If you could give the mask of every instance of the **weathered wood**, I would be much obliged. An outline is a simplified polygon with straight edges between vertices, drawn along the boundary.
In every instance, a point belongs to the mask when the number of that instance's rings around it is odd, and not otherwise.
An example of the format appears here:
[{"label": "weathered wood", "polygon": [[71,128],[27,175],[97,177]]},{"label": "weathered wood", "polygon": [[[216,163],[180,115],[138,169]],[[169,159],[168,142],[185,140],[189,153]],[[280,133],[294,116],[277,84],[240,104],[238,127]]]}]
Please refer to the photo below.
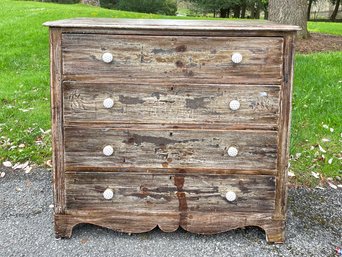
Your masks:
[{"label": "weathered wood", "polygon": [[222,30],[225,31],[229,30],[233,31],[236,30],[240,32],[251,31],[291,31],[300,30],[300,27],[289,25],[284,25],[267,21],[246,21],[248,20],[240,21],[216,20],[177,20],[173,19],[169,20],[165,19],[120,19],[98,18],[75,18],[71,19],[68,19],[43,23],[45,26],[56,27],[78,28],[112,29],[110,28],[119,29],[138,29],[142,30],[146,29],[161,30],[191,30],[210,31],[208,30],[218,31]]},{"label": "weathered wood", "polygon": [[214,37],[268,37],[283,37],[285,32],[268,30],[254,30],[241,32],[237,30],[223,30],[219,31],[213,30],[208,31],[202,30],[176,30],[178,29],[170,30],[146,29],[142,30],[136,29],[130,29],[100,28],[73,28],[61,27],[63,34],[75,34],[105,34],[126,35],[130,35],[153,36],[191,36],[195,37],[199,36]]},{"label": "weathered wood", "polygon": [[[216,131],[212,130],[208,131],[202,130],[150,130],[146,131],[138,130],[127,130],[103,128],[65,127],[65,139],[67,143],[65,147],[65,160],[66,166],[75,167],[103,167],[150,168],[186,168],[190,167],[207,168],[242,169],[266,169],[275,170],[277,163],[277,132],[265,131]],[[112,156],[103,156],[103,148],[108,145],[113,146],[114,152]],[[229,157],[227,151],[230,146],[235,146],[239,152],[236,157]]]},{"label": "weathered wood", "polygon": [[92,224],[112,229],[120,232],[131,233],[141,233],[150,231],[158,226],[163,232],[171,232],[175,231],[180,227],[190,232],[200,234],[212,234],[225,232],[233,229],[250,226],[257,226],[263,229],[266,233],[266,238],[269,243],[284,243],[284,221],[274,221],[269,213],[262,213],[244,212],[240,213],[236,212],[231,213],[227,212],[222,215],[222,213],[208,212],[210,213],[194,212],[190,212],[186,220],[186,224],[179,225],[179,214],[152,213],[143,213],[130,210],[129,212],[109,211],[100,212],[96,211],[71,211],[66,215],[55,215],[56,233],[56,237],[70,238],[72,234],[72,230],[75,225],[82,223]]},{"label": "weathered wood", "polygon": [[[166,81],[174,81],[182,79],[190,79],[199,83],[203,81],[215,83],[236,83],[242,81],[253,83],[259,82],[267,84],[277,83],[282,77],[282,60],[283,38],[256,37],[252,39],[247,37],[234,38],[218,37],[166,37],[135,36],[105,35],[63,34],[63,73],[67,75],[74,74],[91,74],[98,76],[111,74],[113,78],[133,77],[147,81],[151,78]],[[235,64],[231,61],[231,57],[234,52],[239,52],[243,57],[241,64]],[[106,51],[113,54],[113,62],[109,64],[102,61],[102,56]]]},{"label": "weathered wood", "polygon": [[[267,212],[272,213],[275,207],[275,178],[271,176],[216,175],[165,174],[123,173],[80,172],[66,173],[66,210],[107,210],[111,209],[123,212],[127,212],[131,210],[138,212],[144,212],[187,213],[192,211],[205,212]],[[236,192],[237,200],[231,203],[225,199],[225,195],[228,191]],[[102,194],[108,188],[112,189],[115,193],[113,199],[109,200],[104,199]]]},{"label": "weathered wood", "polygon": [[292,100],[292,91],[293,73],[294,51],[294,34],[289,34],[284,37],[285,39],[284,52],[285,56],[284,61],[284,80],[282,85],[281,98],[281,107],[280,105],[281,115],[279,125],[280,127],[278,137],[279,146],[277,170],[278,170],[276,199],[277,203],[274,217],[275,219],[284,220],[286,215],[287,195],[287,187],[288,167],[289,155],[290,133],[291,118]]},{"label": "weathered wood", "polygon": [[61,39],[62,39],[61,29],[55,28],[50,30],[50,59],[51,63],[50,68],[51,101],[52,138],[52,146],[53,154],[52,158],[53,166],[54,194],[54,208],[56,215],[64,212],[65,201],[64,174],[64,141],[63,128],[61,125],[63,122],[63,110],[62,73]]},{"label": "weathered wood", "polygon": [[[108,84],[80,83],[76,82],[64,82],[64,122],[70,122],[81,121],[85,122],[102,121],[115,124],[130,123],[171,123],[180,124],[225,123],[229,125],[246,125],[251,127],[255,124],[264,124],[277,126],[279,115],[279,86],[243,86],[243,91],[241,85],[221,85],[217,86],[209,85],[173,85],[129,84],[125,85],[112,83]],[[229,102],[237,99],[240,103],[240,110],[234,111],[229,108]],[[114,106],[107,110],[103,105],[103,101],[110,97],[114,102]]]},{"label": "weathered wood", "polygon": [[[294,32],[300,28],[293,26],[258,22],[146,20],[73,19],[44,24],[51,27],[50,35],[52,122],[55,212],[55,230],[58,237],[70,237],[74,226],[80,223],[89,223],[128,233],[139,233],[149,231],[157,226],[164,231],[171,232],[181,227],[188,231],[203,234],[219,233],[239,227],[258,226],[265,230],[268,242],[284,242],[284,232],[287,191],[286,187],[293,70]],[[112,63],[106,65],[101,59],[103,52],[112,52],[114,59]],[[241,64],[233,64],[230,57],[236,51],[244,56]],[[240,100],[240,110],[234,111],[229,110],[229,102],[234,99]],[[233,202],[229,202],[224,198],[227,191],[234,191],[238,198]],[[103,191],[110,187],[115,194],[111,200],[104,200]],[[103,100],[107,98],[112,98],[115,105],[110,109],[103,109]],[[228,157],[227,150],[232,145],[240,151],[236,157]],[[113,146],[114,155],[104,157],[103,148],[108,145]]]}]

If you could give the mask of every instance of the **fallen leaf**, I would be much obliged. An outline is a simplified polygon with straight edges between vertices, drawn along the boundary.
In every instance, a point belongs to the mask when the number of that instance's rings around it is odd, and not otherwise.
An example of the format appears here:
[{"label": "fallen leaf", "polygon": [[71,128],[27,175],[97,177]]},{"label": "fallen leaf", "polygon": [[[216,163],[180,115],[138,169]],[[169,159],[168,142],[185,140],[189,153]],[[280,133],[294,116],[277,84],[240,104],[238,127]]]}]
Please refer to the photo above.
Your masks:
[{"label": "fallen leaf", "polygon": [[21,188],[17,187],[16,186],[16,191],[19,192],[23,191],[22,190]]},{"label": "fallen leaf", "polygon": [[301,158],[299,157],[303,154],[301,153],[296,153],[295,156],[296,159]]},{"label": "fallen leaf", "polygon": [[326,153],[326,152],[319,144],[318,146],[320,151],[324,153]]},{"label": "fallen leaf", "polygon": [[86,239],[81,239],[80,242],[81,244],[85,244],[90,240]]},{"label": "fallen leaf", "polygon": [[330,132],[334,132],[334,129],[332,128],[330,128]]},{"label": "fallen leaf", "polygon": [[340,184],[336,186],[339,188],[342,188],[342,184]]},{"label": "fallen leaf", "polygon": [[6,173],[5,172],[1,172],[0,175],[1,178],[5,177]]},{"label": "fallen leaf", "polygon": [[21,144],[17,147],[22,148],[26,147],[25,146],[25,144]]},{"label": "fallen leaf", "polygon": [[46,160],[46,165],[50,167],[52,167],[52,162],[53,161],[49,160],[47,162]]},{"label": "fallen leaf", "polygon": [[334,184],[330,182],[328,182],[328,184],[331,188],[336,189],[337,189],[337,186]]},{"label": "fallen leaf", "polygon": [[333,158],[330,158],[328,161],[329,164],[332,164]]},{"label": "fallen leaf", "polygon": [[323,138],[322,141],[325,142],[330,142],[331,140],[327,138]]},{"label": "fallen leaf", "polygon": [[4,163],[3,161],[3,166],[8,167],[12,167],[13,166],[11,162],[9,161],[5,161]]},{"label": "fallen leaf", "polygon": [[293,172],[289,171],[288,174],[289,177],[295,177],[295,174]]},{"label": "fallen leaf", "polygon": [[312,146],[311,145],[310,150],[314,150],[315,148],[316,147]]},{"label": "fallen leaf", "polygon": [[13,166],[12,169],[15,170],[20,169],[24,169],[28,166],[29,162],[28,160],[27,162],[26,162],[22,164],[18,163]]},{"label": "fallen leaf", "polygon": [[51,204],[50,203],[49,208],[54,208],[54,206],[55,205]]},{"label": "fallen leaf", "polygon": [[312,171],[311,174],[312,176],[318,179],[320,178],[320,174]]},{"label": "fallen leaf", "polygon": [[30,166],[26,166],[28,167],[24,168],[24,172],[27,174],[31,172],[30,171],[32,170],[32,167]]},{"label": "fallen leaf", "polygon": [[323,128],[328,129],[329,129],[329,126],[325,124],[323,124]]},{"label": "fallen leaf", "polygon": [[317,189],[325,190],[325,188],[318,186],[314,187]]}]

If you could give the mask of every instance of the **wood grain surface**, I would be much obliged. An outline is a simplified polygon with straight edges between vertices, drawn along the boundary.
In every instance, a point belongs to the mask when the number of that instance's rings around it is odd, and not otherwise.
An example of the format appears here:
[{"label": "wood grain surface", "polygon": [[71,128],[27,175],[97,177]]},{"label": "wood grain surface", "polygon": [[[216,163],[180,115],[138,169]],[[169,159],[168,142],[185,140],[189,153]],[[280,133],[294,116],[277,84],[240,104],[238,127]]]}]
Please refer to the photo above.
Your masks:
[{"label": "wood grain surface", "polygon": [[[199,85],[185,84],[181,85],[141,84],[121,84],[110,83],[106,84],[82,83],[76,82],[64,82],[64,122],[87,122],[102,121],[115,124],[130,123],[199,124],[210,124],[245,125],[250,127],[256,124],[270,126],[277,126],[279,115],[279,96],[280,90],[279,86],[273,86],[253,85],[249,86],[233,85]],[[107,110],[103,105],[103,101],[110,97],[114,102],[114,106]],[[240,108],[234,111],[229,108],[229,103],[233,100],[239,100]]]},{"label": "wood grain surface", "polygon": [[55,214],[64,213],[65,201],[64,162],[64,130],[62,125],[63,123],[63,102],[62,79],[62,53],[61,49],[62,45],[62,34],[60,28],[55,28],[50,30],[50,76],[51,110],[52,132],[52,149],[53,153],[52,158],[53,167],[54,197],[54,208]]},{"label": "wood grain surface", "polygon": [[[275,178],[271,176],[215,175],[171,174],[121,173],[85,172],[70,172],[66,174],[66,210],[114,210],[124,212],[131,210],[135,212],[144,212],[149,213],[162,212],[167,214],[178,213],[185,215],[189,212],[195,211],[200,212],[268,212],[272,213],[275,207]],[[224,195],[229,191],[235,192],[238,198],[233,202],[228,202]],[[103,192],[108,188],[112,189],[114,193],[113,199],[109,200],[104,199]]]},{"label": "wood grain surface", "polygon": [[[258,226],[265,230],[267,241],[280,243],[284,241],[287,188],[287,177],[293,72],[294,34],[298,27],[267,22],[195,21],[112,19],[87,19],[82,18],[44,23],[50,28],[51,86],[53,168],[55,212],[55,229],[57,237],[70,237],[74,226],[80,223],[88,223],[128,233],[138,233],[150,231],[156,227],[168,232],[175,231],[180,227],[191,232],[203,234],[219,233],[239,227]],[[242,53],[243,61],[234,65],[230,58],[234,52]],[[102,55],[107,52],[113,53],[113,62],[108,64],[102,62]],[[115,192],[112,200],[105,200],[102,193],[109,187]],[[235,111],[229,110],[230,100],[239,100],[241,109]],[[234,191],[238,199],[229,203],[225,198],[226,191]],[[114,106],[108,110],[102,106],[105,98],[113,98]],[[228,156],[227,151],[232,145],[239,150],[237,157]],[[103,148],[108,145],[114,148],[113,156],[103,155]]]},{"label": "wood grain surface", "polygon": [[[242,169],[264,169],[275,170],[277,163],[277,132],[267,131],[231,131],[197,130],[126,130],[111,128],[101,128],[65,127],[65,139],[67,143],[65,146],[65,159],[66,165],[71,169],[74,167],[103,167],[150,168],[189,168],[193,167],[200,168]],[[114,152],[112,156],[105,156],[102,151],[106,145],[113,146]],[[236,147],[240,153],[235,157],[228,156],[227,151],[230,146]]]},{"label": "wood grain surface", "polygon": [[[91,74],[95,76],[110,75],[114,78],[133,77],[147,81],[151,78],[165,81],[196,81],[200,83],[250,83],[275,84],[280,83],[282,76],[282,61],[283,39],[270,37],[191,37],[181,36],[177,37],[163,36],[149,36],[78,34],[63,34],[63,74],[67,75],[74,74]],[[235,64],[231,61],[231,57],[234,52],[239,52],[244,57],[241,63]],[[106,51],[112,53],[114,58],[112,63],[104,63],[101,58]]]},{"label": "wood grain surface", "polygon": [[75,28],[79,29],[86,28],[92,28],[97,30],[104,29],[110,30],[111,29],[136,29],[141,30],[152,29],[156,31],[171,30],[177,30],[184,31],[182,30],[204,31],[207,33],[211,31],[238,31],[240,34],[252,31],[261,31],[264,33],[268,31],[293,31],[300,30],[300,27],[292,25],[288,25],[276,23],[264,20],[233,20],[235,21],[227,20],[197,20],[157,19],[124,19],[102,18],[75,18],[71,19],[45,22],[45,26],[69,28]]}]

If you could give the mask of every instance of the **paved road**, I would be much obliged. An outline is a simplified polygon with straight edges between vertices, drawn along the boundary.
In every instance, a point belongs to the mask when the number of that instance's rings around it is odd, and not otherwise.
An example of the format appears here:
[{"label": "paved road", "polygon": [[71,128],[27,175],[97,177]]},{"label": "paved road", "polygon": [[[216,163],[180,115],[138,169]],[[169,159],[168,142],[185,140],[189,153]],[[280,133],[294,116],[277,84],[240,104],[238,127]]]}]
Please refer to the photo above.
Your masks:
[{"label": "paved road", "polygon": [[323,190],[291,189],[289,193],[289,206],[286,244],[280,245],[270,245],[265,242],[263,231],[255,228],[240,229],[217,235],[211,236],[194,235],[181,230],[174,233],[164,233],[156,229],[149,233],[130,235],[119,233],[89,225],[81,225],[75,228],[72,239],[66,240],[56,240],[54,236],[52,218],[52,209],[48,206],[52,204],[51,181],[51,173],[42,169],[37,169],[28,174],[6,170],[6,176],[0,179],[0,257],[19,256],[59,256],[97,256],[130,256],[183,257],[206,256],[268,256],[335,256],[335,246],[342,246],[342,190],[335,190],[331,189]]}]

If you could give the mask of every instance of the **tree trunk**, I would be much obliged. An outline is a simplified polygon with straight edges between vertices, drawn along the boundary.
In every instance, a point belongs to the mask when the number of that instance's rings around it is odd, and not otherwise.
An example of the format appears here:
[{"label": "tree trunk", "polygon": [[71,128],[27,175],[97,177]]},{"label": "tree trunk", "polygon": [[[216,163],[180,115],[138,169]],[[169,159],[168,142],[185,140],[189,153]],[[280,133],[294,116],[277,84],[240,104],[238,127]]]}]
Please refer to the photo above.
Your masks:
[{"label": "tree trunk", "polygon": [[241,18],[245,18],[246,14],[246,4],[243,4],[241,7]]},{"label": "tree trunk", "polygon": [[337,15],[340,5],[341,1],[340,3],[340,0],[336,0],[336,4],[333,12],[330,18],[331,21],[335,21]]},{"label": "tree trunk", "polygon": [[220,16],[221,18],[225,18],[229,17],[229,9],[227,9],[221,8],[220,11]]},{"label": "tree trunk", "polygon": [[299,38],[307,38],[309,35],[307,29],[307,0],[285,0],[281,1],[277,0],[269,0],[269,20],[279,23],[297,25],[303,29],[297,33]]},{"label": "tree trunk", "polygon": [[310,19],[311,9],[313,1],[314,0],[309,0],[308,4],[307,17],[308,22]]},{"label": "tree trunk", "polygon": [[233,17],[236,18],[240,18],[240,14],[241,8],[238,4],[237,6],[234,6],[233,13]]},{"label": "tree trunk", "polygon": [[264,9],[264,19],[267,20],[268,18],[268,9],[266,9],[268,8]]},{"label": "tree trunk", "polygon": [[81,3],[94,6],[100,6],[100,0],[81,0]]}]

